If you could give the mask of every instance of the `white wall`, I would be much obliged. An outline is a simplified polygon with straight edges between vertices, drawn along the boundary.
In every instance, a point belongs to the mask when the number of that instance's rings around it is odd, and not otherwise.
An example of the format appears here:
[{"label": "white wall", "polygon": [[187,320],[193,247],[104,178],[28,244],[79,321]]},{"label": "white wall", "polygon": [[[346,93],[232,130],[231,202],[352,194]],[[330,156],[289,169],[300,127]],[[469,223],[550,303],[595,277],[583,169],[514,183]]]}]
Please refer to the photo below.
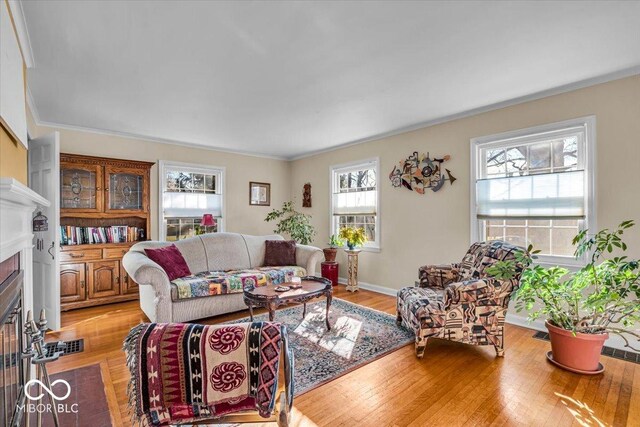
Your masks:
[{"label": "white wall", "polygon": [[[377,156],[380,160],[381,251],[377,253],[365,252],[360,255],[359,277],[362,282],[374,285],[377,289],[389,294],[416,281],[418,267],[425,264],[451,263],[460,260],[470,244],[470,139],[477,137],[592,115],[596,116],[597,137],[596,154],[596,204],[598,228],[613,227],[626,218],[640,222],[640,76],[633,76],[432,126],[409,132],[316,155],[290,162],[97,134],[61,129],[61,152],[158,162],[162,159],[226,167],[227,230],[253,234],[269,234],[274,226],[263,221],[266,213],[286,200],[293,199],[300,205],[304,183],[311,182],[313,207],[299,209],[313,216],[312,221],[318,232],[314,245],[325,247],[330,231],[329,202],[330,166]],[[436,193],[430,191],[423,195],[393,187],[387,177],[393,166],[414,151],[427,152],[437,156],[451,154],[451,159],[446,165],[459,180]],[[248,205],[249,181],[271,182],[272,207],[254,207]],[[151,179],[152,239],[158,236],[157,222],[158,174],[154,166]],[[640,224],[626,236],[630,256],[640,259]],[[32,138],[57,129],[37,126],[29,114],[29,131]],[[340,250],[341,276],[345,276],[345,256]],[[511,321],[521,322],[523,318],[514,318],[512,309]],[[619,342],[607,344],[619,346]]]},{"label": "white wall", "polygon": [[[272,233],[273,225],[263,222],[269,210],[292,198],[300,205],[304,183],[311,182],[313,208],[299,208],[312,216],[318,233],[314,243],[321,247],[325,246],[330,232],[329,204],[330,166],[337,164],[378,156],[380,161],[381,252],[361,254],[359,275],[362,281],[394,290],[416,281],[418,267],[427,263],[445,263],[459,260],[470,244],[469,196],[470,192],[470,138],[592,115],[596,115],[597,127],[596,166],[597,174],[597,215],[599,227],[612,227],[624,219],[640,219],[640,76],[633,76],[405,133],[312,156],[290,162],[99,134],[61,129],[61,152],[158,162],[162,159],[226,167],[227,230],[256,234]],[[401,188],[393,188],[387,177],[394,165],[414,151],[427,152],[438,156],[450,153],[451,159],[446,165],[458,179],[452,186],[447,182],[442,190],[421,195]],[[272,207],[257,207],[248,205],[249,181],[271,182]],[[151,179],[152,239],[157,237],[157,218],[158,174],[154,166]],[[628,235],[631,256],[640,257],[640,226]],[[56,129],[37,126],[29,113],[29,132],[34,137]],[[345,262],[342,253],[338,261]]]},{"label": "white wall", "polygon": [[[597,127],[596,167],[597,172],[596,199],[598,227],[613,227],[626,218],[640,220],[640,76],[634,76],[437,125],[296,160],[292,166],[291,191],[293,195],[300,193],[305,182],[311,182],[313,189],[313,207],[303,211],[313,215],[313,222],[319,231],[315,245],[324,246],[330,233],[329,204],[330,166],[337,164],[378,156],[380,160],[381,251],[377,253],[364,252],[360,255],[359,276],[361,281],[388,289],[392,292],[416,281],[418,267],[425,264],[449,263],[459,261],[470,244],[470,138],[592,115],[596,115]],[[429,191],[424,195],[391,186],[388,175],[396,164],[414,151],[427,152],[437,156],[451,154],[451,160],[445,164],[458,180],[436,192]],[[640,224],[627,237],[630,255],[640,258]],[[341,254],[341,276],[345,276],[345,256]]]},{"label": "white wall", "polygon": [[[290,199],[290,162],[286,161],[168,144],[101,134],[71,130],[50,128],[37,125],[29,113],[29,132],[32,138],[57,130],[60,132],[61,152],[76,154],[156,162],[151,171],[151,239],[157,239],[159,234],[158,223],[158,161],[163,160],[226,167],[225,203],[226,207],[226,231],[257,235],[272,234],[274,227],[273,223],[265,223],[264,219],[269,211]],[[271,183],[271,207],[249,206],[249,181]]]}]

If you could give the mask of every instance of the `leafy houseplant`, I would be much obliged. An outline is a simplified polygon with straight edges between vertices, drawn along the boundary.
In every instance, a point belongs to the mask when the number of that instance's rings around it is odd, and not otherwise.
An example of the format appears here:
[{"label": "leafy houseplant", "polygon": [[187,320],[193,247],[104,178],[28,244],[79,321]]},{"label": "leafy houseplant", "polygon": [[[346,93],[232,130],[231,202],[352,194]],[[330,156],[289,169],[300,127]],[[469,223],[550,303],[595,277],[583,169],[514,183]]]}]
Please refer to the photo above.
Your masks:
[{"label": "leafy houseplant", "polygon": [[359,228],[351,227],[342,227],[339,232],[339,237],[345,240],[348,247],[351,250],[355,249],[355,247],[363,245],[367,240],[364,228],[360,227]]},{"label": "leafy houseplant", "polygon": [[330,248],[337,248],[342,246],[345,244],[344,240],[337,235],[334,234],[330,236],[330,239],[328,244]]},{"label": "leafy houseplant", "polygon": [[341,238],[334,234],[330,236],[330,239],[328,243],[329,247],[323,249],[324,254],[326,262],[334,262],[336,257],[337,252],[337,248],[343,246],[345,242]]},{"label": "leafy houseplant", "polygon": [[[640,333],[630,329],[640,318],[640,260],[630,259],[626,256],[609,256],[616,250],[626,251],[627,246],[622,239],[623,232],[635,225],[633,221],[624,221],[614,230],[604,229],[591,236],[587,230],[581,231],[573,240],[576,258],[590,253],[588,263],[575,273],[558,266],[547,268],[537,265],[530,265],[523,271],[519,289],[515,292],[516,310],[528,310],[530,321],[545,315],[550,336],[554,363],[575,372],[589,373],[600,372],[599,358],[604,342],[610,333],[621,336],[628,348],[638,351],[629,341],[640,341]],[[488,270],[491,275],[508,275],[513,263],[503,262]],[[537,303],[541,303],[541,308],[535,309]]]},{"label": "leafy houseplant", "polygon": [[299,244],[310,244],[316,233],[314,228],[310,223],[311,216],[299,212],[294,209],[293,202],[289,201],[283,203],[282,208],[273,210],[266,216],[265,221],[268,222],[279,220],[274,232],[278,234],[287,234]]}]

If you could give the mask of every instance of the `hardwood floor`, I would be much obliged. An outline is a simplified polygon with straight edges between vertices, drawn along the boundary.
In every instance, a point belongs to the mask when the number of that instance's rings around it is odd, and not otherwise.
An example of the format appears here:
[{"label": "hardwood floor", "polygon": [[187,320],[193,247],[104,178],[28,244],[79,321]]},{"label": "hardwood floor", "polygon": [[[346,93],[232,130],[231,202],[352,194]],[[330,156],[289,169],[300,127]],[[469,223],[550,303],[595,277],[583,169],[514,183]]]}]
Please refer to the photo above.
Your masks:
[{"label": "hardwood floor", "polygon": [[[407,346],[295,399],[293,426],[454,426],[515,425],[552,426],[586,425],[640,426],[640,365],[604,357],[605,373],[597,376],[581,376],[558,369],[546,361],[545,352],[550,348],[547,342],[533,339],[531,330],[511,325],[506,325],[506,358],[496,358],[493,347],[476,347],[434,339],[429,341],[423,360],[415,359],[413,345]],[[94,363],[100,363],[114,426],[129,426],[126,391],[128,375],[121,343],[131,327],[147,320],[135,301],[63,313],[63,330],[48,334],[47,340],[85,338],[85,352],[66,356],[50,365],[51,372],[57,372]],[[341,285],[334,296],[386,312],[395,314],[395,298],[362,290],[354,294],[346,292]],[[206,320],[201,323],[215,323],[247,316],[246,311]]]}]

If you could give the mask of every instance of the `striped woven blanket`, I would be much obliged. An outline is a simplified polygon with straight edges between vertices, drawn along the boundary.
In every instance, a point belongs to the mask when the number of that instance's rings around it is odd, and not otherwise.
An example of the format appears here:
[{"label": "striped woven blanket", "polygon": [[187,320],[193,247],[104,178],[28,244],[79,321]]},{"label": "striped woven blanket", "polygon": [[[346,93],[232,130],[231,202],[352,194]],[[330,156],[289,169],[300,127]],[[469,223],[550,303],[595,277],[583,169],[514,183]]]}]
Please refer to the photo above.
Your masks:
[{"label": "striped woven blanket", "polygon": [[128,389],[129,404],[133,411],[132,416],[134,423],[145,426],[155,426],[194,422],[199,420],[216,418],[240,411],[257,410],[262,417],[269,417],[273,411],[278,387],[279,363],[283,340],[286,346],[286,327],[278,323],[262,322],[225,325],[171,324],[141,324],[133,328],[125,340],[124,347],[131,376]]}]

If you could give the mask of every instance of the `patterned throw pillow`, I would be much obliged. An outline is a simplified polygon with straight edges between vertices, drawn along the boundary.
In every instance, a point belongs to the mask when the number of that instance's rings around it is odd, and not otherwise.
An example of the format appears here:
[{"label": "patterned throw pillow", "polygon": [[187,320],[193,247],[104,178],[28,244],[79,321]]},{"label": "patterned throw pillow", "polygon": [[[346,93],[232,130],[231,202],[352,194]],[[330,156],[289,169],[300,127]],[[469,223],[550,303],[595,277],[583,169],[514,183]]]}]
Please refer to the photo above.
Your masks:
[{"label": "patterned throw pillow", "polygon": [[152,260],[161,266],[167,274],[170,281],[183,277],[191,275],[191,272],[184,258],[178,248],[173,243],[171,246],[154,249],[145,249],[146,255]]},{"label": "patterned throw pillow", "polygon": [[292,240],[288,241],[280,240],[267,240],[265,243],[265,249],[264,266],[291,266],[296,265],[296,243]]}]

